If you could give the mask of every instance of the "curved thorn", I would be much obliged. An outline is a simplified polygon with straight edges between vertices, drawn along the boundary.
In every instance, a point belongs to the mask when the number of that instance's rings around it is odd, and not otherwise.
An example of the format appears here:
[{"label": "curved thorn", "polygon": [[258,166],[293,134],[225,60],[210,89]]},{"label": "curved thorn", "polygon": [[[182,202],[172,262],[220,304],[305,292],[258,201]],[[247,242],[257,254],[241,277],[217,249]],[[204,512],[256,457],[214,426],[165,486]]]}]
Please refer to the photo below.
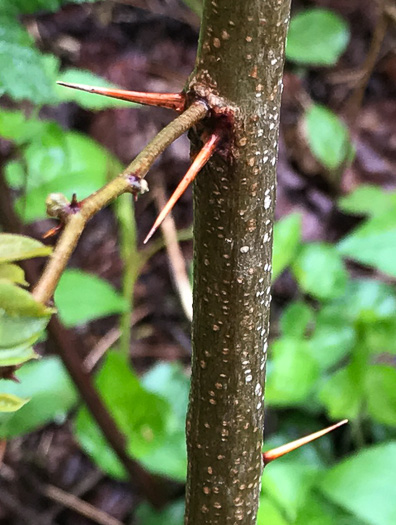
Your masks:
[{"label": "curved thorn", "polygon": [[345,419],[333,425],[319,431],[286,444],[271,450],[263,453],[263,460],[265,465],[276,459],[285,455],[292,451],[293,451],[302,446],[319,438],[341,426],[349,422]]},{"label": "curved thorn", "polygon": [[145,245],[169,213],[188,186],[194,179],[213,154],[221,138],[218,133],[213,133],[196,156],[190,167],[158,216],[153,226],[144,241]]},{"label": "curved thorn", "polygon": [[58,85],[95,94],[107,96],[113,98],[134,102],[136,103],[163,107],[180,112],[184,110],[185,104],[185,95],[182,93],[149,93],[107,88],[89,86],[89,85],[57,81]]}]

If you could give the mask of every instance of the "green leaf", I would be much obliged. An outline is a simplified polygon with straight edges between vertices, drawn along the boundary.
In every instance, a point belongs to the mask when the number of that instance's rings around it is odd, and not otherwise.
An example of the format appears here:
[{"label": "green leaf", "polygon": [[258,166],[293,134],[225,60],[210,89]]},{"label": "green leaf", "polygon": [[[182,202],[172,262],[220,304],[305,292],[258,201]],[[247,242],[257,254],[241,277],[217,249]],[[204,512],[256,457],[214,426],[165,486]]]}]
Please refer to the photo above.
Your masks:
[{"label": "green leaf", "polygon": [[286,309],[283,311],[280,323],[280,328],[284,336],[288,336],[294,338],[303,338],[307,330],[314,321],[314,310],[306,303],[299,300],[288,305]]},{"label": "green leaf", "polygon": [[52,421],[60,422],[64,420],[68,412],[75,404],[77,400],[77,395],[70,379],[59,358],[55,357],[50,357],[26,364],[17,373],[21,383],[3,382],[2,388],[6,393],[30,399],[29,403],[11,415],[0,415],[0,438],[11,438],[31,432]]},{"label": "green leaf", "polygon": [[22,235],[4,233],[0,233],[0,263],[18,261],[38,257],[48,256],[52,252],[52,248],[44,245],[40,242],[32,238]]},{"label": "green leaf", "polygon": [[[60,102],[74,102],[86,109],[91,110],[100,110],[108,108],[127,107],[134,107],[139,106],[130,102],[95,94],[85,92],[61,86],[56,86],[56,92]],[[59,78],[62,82],[84,84],[96,87],[118,88],[117,86],[103,78],[89,71],[72,68],[69,68],[59,73]]]},{"label": "green leaf", "polygon": [[305,114],[305,123],[308,143],[313,154],[322,165],[331,170],[338,168],[347,160],[352,158],[353,149],[351,144],[348,130],[344,123],[338,118],[336,114],[323,106],[316,104],[312,104]]},{"label": "green leaf", "polygon": [[341,210],[347,213],[359,215],[369,215],[371,216],[383,214],[384,210],[396,207],[396,192],[384,191],[380,186],[364,185],[360,185],[350,194],[339,199],[338,206]]},{"label": "green leaf", "polygon": [[319,396],[320,400],[326,408],[330,419],[335,420],[346,418],[355,419],[359,414],[363,398],[363,394],[361,386],[356,379],[356,371],[350,364],[349,366],[340,370],[327,379],[325,381],[320,391]]},{"label": "green leaf", "polygon": [[365,386],[368,412],[374,420],[386,425],[396,426],[396,370],[393,366],[379,365],[370,365],[366,374],[366,384]]},{"label": "green leaf", "polygon": [[394,474],[396,470],[396,442],[388,442],[362,451],[352,457],[345,460],[325,474],[320,484],[320,488],[329,499],[351,512],[366,522],[372,525],[393,525],[396,521],[396,485],[394,481]]},{"label": "green leaf", "polygon": [[23,399],[15,395],[9,394],[0,393],[0,412],[14,412],[18,410],[24,406],[30,399]]},{"label": "green leaf", "polygon": [[[162,444],[164,437],[164,431],[169,410],[168,405],[164,399],[146,390],[140,383],[121,355],[114,352],[108,352],[105,363],[98,375],[96,383],[103,399],[120,429],[126,437],[128,452],[137,459],[148,455]],[[76,436],[81,445],[100,467],[111,475],[122,476],[123,471],[113,453],[108,452],[108,446],[87,410],[84,408],[79,411],[76,422]]]},{"label": "green leaf", "polygon": [[267,524],[276,525],[289,525],[289,521],[286,521],[279,510],[276,504],[272,500],[267,497],[262,495],[259,502],[259,508],[257,518],[257,525],[269,525]]},{"label": "green leaf", "polygon": [[301,237],[301,218],[300,214],[290,214],[277,222],[274,228],[273,259],[272,276],[273,282],[282,272],[293,260],[299,248]]},{"label": "green leaf", "polygon": [[18,101],[27,99],[37,104],[44,104],[50,102],[54,97],[54,90],[49,78],[47,78],[43,57],[37,50],[15,38],[10,38],[10,34],[0,35],[0,69],[2,73],[0,79],[0,92],[6,93],[13,99]]},{"label": "green leaf", "polygon": [[92,140],[85,136],[74,132],[64,132],[54,123],[48,123],[46,132],[29,146],[25,154],[28,177],[27,195],[18,199],[16,203],[16,209],[25,222],[29,222],[46,218],[45,200],[50,193],[62,193],[70,198],[73,193],[77,193],[78,200],[82,200],[101,187],[107,182],[110,174],[118,172],[120,167],[119,163],[107,151]]},{"label": "green leaf", "polygon": [[202,14],[202,0],[183,0],[183,1],[196,15],[201,16]]},{"label": "green leaf", "polygon": [[335,505],[330,502],[319,493],[312,490],[302,506],[299,510],[296,521],[293,525],[346,525],[364,525],[366,524],[354,516]]},{"label": "green leaf", "polygon": [[187,462],[185,436],[185,422],[187,410],[189,390],[189,379],[177,363],[158,363],[142,378],[142,384],[150,391],[164,398],[168,403],[171,409],[167,417],[161,446],[148,454],[139,458],[143,465],[151,471],[181,482],[185,482],[187,467]]},{"label": "green leaf", "polygon": [[372,354],[396,354],[396,318],[391,318],[384,320],[382,320],[372,323],[364,325],[364,334],[367,346]]},{"label": "green leaf", "polygon": [[396,277],[396,259],[395,255],[396,237],[396,208],[392,208],[379,215],[376,215],[369,219],[341,241],[338,245],[338,251],[342,255],[366,265],[371,266],[393,277]]},{"label": "green leaf", "polygon": [[322,371],[337,364],[340,360],[344,358],[351,352],[356,341],[356,335],[354,327],[350,320],[345,318],[341,309],[337,311],[329,308],[323,308],[319,313],[316,320],[315,330],[310,340],[312,350],[312,354],[317,360]]},{"label": "green leaf", "polygon": [[168,505],[160,511],[155,510],[147,503],[141,503],[136,510],[137,524],[140,525],[183,525],[184,521],[184,508],[185,510],[184,500],[179,500]]},{"label": "green leaf", "polygon": [[[262,479],[262,491],[264,495],[268,496],[280,506],[284,514],[292,524],[294,523],[298,512],[306,500],[322,469],[321,465],[314,461],[305,457],[298,456],[292,456],[278,460],[265,469]],[[272,525],[272,520],[264,523],[269,523]]]},{"label": "green leaf", "polygon": [[292,17],[288,34],[286,51],[286,55],[288,59],[299,63],[311,65],[326,66],[334,65],[345,50],[348,44],[350,35],[347,23],[340,17],[330,10],[316,8],[303,11]]},{"label": "green leaf", "polygon": [[0,263],[0,280],[5,279],[18,284],[22,285],[27,286],[28,284],[25,279],[25,275],[22,268],[15,264],[4,263]]},{"label": "green leaf", "polygon": [[319,368],[317,362],[312,356],[310,350],[309,343],[302,340],[287,338],[282,338],[273,343],[271,349],[271,358],[268,364],[266,392],[266,403],[277,406],[290,405],[294,406],[303,403],[311,393],[314,386],[319,376]]},{"label": "green leaf", "polygon": [[368,279],[364,279],[348,280],[344,296],[337,299],[331,303],[328,308],[329,312],[333,311],[335,316],[339,316],[341,311],[345,318],[353,322],[357,322],[365,324],[372,323],[376,323],[381,320],[393,318],[396,307],[396,299],[392,288],[388,285],[379,281]]},{"label": "green leaf", "polygon": [[36,134],[40,132],[43,126],[43,122],[33,118],[27,118],[22,111],[16,111],[1,109],[0,112],[0,136],[6,139],[14,142],[19,145],[33,139]]},{"label": "green leaf", "polygon": [[62,275],[55,293],[55,300],[62,322],[68,327],[79,325],[95,319],[124,312],[128,307],[124,298],[107,282],[94,275],[77,270],[65,270]]},{"label": "green leaf", "polygon": [[4,8],[7,10],[12,9],[16,12],[23,14],[32,14],[37,12],[46,11],[54,12],[58,10],[62,5],[69,3],[92,3],[99,0],[2,0],[4,3]]},{"label": "green leaf", "polygon": [[39,337],[45,328],[49,320],[51,314],[54,310],[46,307],[40,303],[36,302],[32,295],[28,292],[20,288],[11,282],[4,279],[0,281],[0,366],[8,366],[22,363],[28,360],[37,357],[31,347]]},{"label": "green leaf", "polygon": [[321,300],[334,298],[343,294],[346,288],[347,280],[347,273],[341,258],[333,245],[318,242],[305,245],[301,250],[292,266],[292,270],[300,287],[305,292]]}]

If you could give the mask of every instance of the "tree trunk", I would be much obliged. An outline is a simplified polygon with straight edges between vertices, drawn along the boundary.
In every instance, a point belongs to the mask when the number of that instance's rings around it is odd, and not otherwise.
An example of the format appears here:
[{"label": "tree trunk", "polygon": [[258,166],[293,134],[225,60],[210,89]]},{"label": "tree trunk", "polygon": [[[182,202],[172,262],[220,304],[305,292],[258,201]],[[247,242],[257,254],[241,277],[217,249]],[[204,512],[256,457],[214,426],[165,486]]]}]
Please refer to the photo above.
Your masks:
[{"label": "tree trunk", "polygon": [[274,214],[278,133],[285,41],[289,18],[290,0],[205,0],[196,68],[189,82],[190,93],[206,98],[211,108],[224,113],[230,129],[228,147],[214,156],[197,178],[194,188],[194,302],[192,380],[187,425],[188,469],[185,524],[256,524],[262,467],[262,450],[264,418],[263,400],[266,356],[269,322],[273,219]]}]

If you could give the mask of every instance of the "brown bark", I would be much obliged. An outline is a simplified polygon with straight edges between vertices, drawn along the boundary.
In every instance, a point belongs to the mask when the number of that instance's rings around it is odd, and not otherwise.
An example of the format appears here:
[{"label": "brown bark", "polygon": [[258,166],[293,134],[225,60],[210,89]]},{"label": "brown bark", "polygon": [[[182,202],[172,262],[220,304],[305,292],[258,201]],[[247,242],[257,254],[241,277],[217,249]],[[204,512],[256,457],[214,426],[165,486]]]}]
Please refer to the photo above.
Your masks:
[{"label": "brown bark", "polygon": [[[278,133],[285,41],[289,18],[290,0],[217,0],[204,2],[204,8],[196,68],[189,82],[189,91],[206,99],[213,110],[215,125],[230,126],[228,141],[220,154],[215,155],[198,177],[194,189],[194,302],[192,380],[187,425],[188,468],[185,524],[256,524],[261,475],[263,466],[261,453],[264,421],[263,397],[269,322],[273,219],[274,214]],[[225,117],[217,117],[226,107]]]}]

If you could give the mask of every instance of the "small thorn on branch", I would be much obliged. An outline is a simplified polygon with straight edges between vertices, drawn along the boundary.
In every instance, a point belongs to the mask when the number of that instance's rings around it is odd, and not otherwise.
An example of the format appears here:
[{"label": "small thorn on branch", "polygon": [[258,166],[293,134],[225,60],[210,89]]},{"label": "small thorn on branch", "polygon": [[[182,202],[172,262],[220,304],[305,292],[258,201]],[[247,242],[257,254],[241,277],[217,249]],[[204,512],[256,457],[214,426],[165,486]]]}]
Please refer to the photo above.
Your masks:
[{"label": "small thorn on branch", "polygon": [[158,216],[153,226],[143,242],[146,244],[172,209],[178,200],[187,188],[189,184],[193,181],[199,172],[211,157],[220,141],[221,137],[220,133],[213,133],[204,145],[195,158],[189,169],[164,207]]},{"label": "small thorn on branch", "polygon": [[57,84],[66,87],[91,93],[118,99],[147,105],[163,107],[174,110],[181,113],[185,108],[186,97],[185,97],[184,93],[149,93],[115,89],[89,86],[89,85],[57,81]]},{"label": "small thorn on branch", "polygon": [[313,441],[336,429],[341,426],[345,425],[349,420],[345,419],[333,425],[314,433],[281,446],[271,450],[263,453],[263,457],[264,465],[266,465],[272,461],[281,457],[299,448],[304,445]]}]

